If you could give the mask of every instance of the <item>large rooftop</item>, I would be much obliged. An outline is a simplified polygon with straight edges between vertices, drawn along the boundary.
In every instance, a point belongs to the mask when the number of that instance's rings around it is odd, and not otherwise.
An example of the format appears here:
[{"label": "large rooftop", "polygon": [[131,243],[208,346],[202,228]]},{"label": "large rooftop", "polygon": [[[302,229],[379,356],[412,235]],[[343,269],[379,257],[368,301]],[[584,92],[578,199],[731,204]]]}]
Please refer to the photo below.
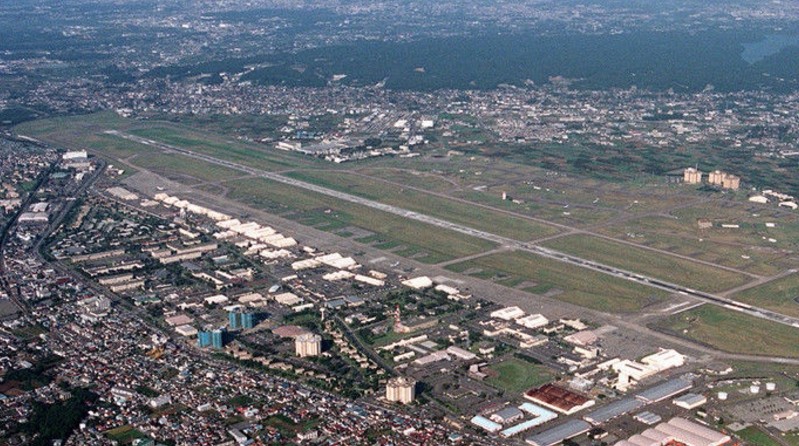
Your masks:
[{"label": "large rooftop", "polygon": [[568,414],[593,405],[593,400],[585,396],[562,387],[552,384],[546,384],[542,386],[526,392],[525,397],[541,404],[546,407]]}]

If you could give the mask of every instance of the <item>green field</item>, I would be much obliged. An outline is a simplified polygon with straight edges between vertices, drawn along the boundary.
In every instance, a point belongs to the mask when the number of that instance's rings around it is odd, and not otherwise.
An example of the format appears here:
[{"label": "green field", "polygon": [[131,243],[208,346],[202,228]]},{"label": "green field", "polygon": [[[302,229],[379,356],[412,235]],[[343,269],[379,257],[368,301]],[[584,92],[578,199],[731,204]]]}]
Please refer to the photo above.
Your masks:
[{"label": "green field", "polygon": [[132,443],[134,439],[144,438],[145,436],[142,432],[129,425],[124,425],[119,427],[109,430],[104,433],[109,439],[123,445]]},{"label": "green field", "polygon": [[566,207],[562,204],[532,201],[524,201],[521,205],[501,198],[501,190],[479,192],[474,190],[466,190],[455,194],[459,197],[467,200],[518,213],[544,219],[555,223],[568,225],[576,227],[585,227],[600,223],[616,216],[617,212],[607,209],[594,209],[579,207]]},{"label": "green field", "polygon": [[262,421],[267,426],[273,427],[279,431],[284,435],[290,438],[294,437],[299,432],[305,432],[318,426],[321,420],[317,418],[312,418],[306,419],[299,423],[296,423],[286,416],[278,413],[277,415],[273,415]]},{"label": "green field", "polygon": [[711,238],[697,229],[693,234],[672,228],[673,221],[660,217],[647,217],[626,223],[623,227],[598,230],[604,234],[638,244],[698,259],[760,275],[774,275],[791,266],[791,256],[782,250],[774,247],[763,247],[743,244],[732,238],[721,240]]},{"label": "green field", "polygon": [[731,296],[730,298],[743,302],[775,311],[789,316],[799,317],[799,274],[795,273],[767,283],[739,292]]},{"label": "green field", "polygon": [[745,275],[663,254],[587,235],[574,235],[559,238],[543,244],[547,247],[591,260],[674,283],[708,292],[717,292],[736,287],[747,282],[749,278]]},{"label": "green field", "polygon": [[799,357],[799,329],[773,322],[763,320],[737,312],[711,305],[705,305],[682,313],[671,316],[656,324],[655,327],[715,348],[732,353],[789,357]]},{"label": "green field", "polygon": [[[792,253],[799,249],[799,216],[780,209],[775,206],[765,206],[731,200],[714,200],[674,211],[670,216],[648,216],[634,219],[599,230],[604,234],[652,247],[763,275],[773,275],[796,265]],[[712,228],[700,229],[697,222],[703,218],[713,224]],[[739,228],[722,228],[722,224],[736,224]],[[776,227],[767,227],[765,223],[774,223]]]},{"label": "green field", "polygon": [[496,372],[496,376],[490,376],[486,378],[486,382],[491,385],[501,389],[508,393],[519,394],[531,388],[550,382],[553,378],[551,371],[545,367],[540,365],[534,364],[515,358],[511,358],[489,367],[491,371]]},{"label": "green field", "polygon": [[278,151],[274,147],[230,140],[212,133],[199,131],[168,122],[152,121],[139,121],[120,117],[110,111],[96,114],[54,118],[23,123],[14,129],[19,133],[71,148],[90,148],[111,157],[119,159],[142,153],[155,153],[157,149],[103,133],[107,130],[117,130],[172,145],[266,170],[277,170],[300,166],[315,166],[323,162],[310,157]]},{"label": "green field", "polygon": [[319,162],[313,158],[300,156],[278,151],[272,147],[251,145],[237,142],[218,140],[210,135],[187,129],[169,126],[162,127],[150,127],[133,129],[128,133],[196,152],[201,153],[264,170],[278,170],[290,168],[306,164],[312,165]]},{"label": "green field", "polygon": [[123,129],[135,121],[121,117],[113,112],[101,112],[87,115],[78,115],[50,118],[22,123],[14,128],[17,133],[28,136],[47,140],[72,141],[79,144],[81,138],[87,134],[107,129]]},{"label": "green field", "polygon": [[365,342],[370,345],[374,348],[382,347],[404,339],[413,337],[416,335],[412,333],[398,333],[392,330],[387,331],[387,332],[380,335],[370,337],[367,342],[364,338]]},{"label": "green field", "polygon": [[159,153],[157,154],[145,154],[137,156],[129,162],[140,168],[146,169],[156,174],[178,182],[186,182],[185,177],[187,176],[200,181],[206,181],[213,182],[232,179],[246,174],[242,172],[222,166],[201,161],[177,154],[169,153]]},{"label": "green field", "polygon": [[88,134],[83,144],[88,148],[92,149],[98,153],[114,159],[121,160],[134,156],[141,155],[155,155],[161,153],[158,149],[132,141],[121,138],[117,136],[105,134]]},{"label": "green field", "polygon": [[384,245],[383,250],[395,246],[399,248],[393,252],[403,256],[413,257],[422,262],[434,263],[483,252],[496,246],[491,242],[400,217],[364,206],[308,191],[303,189],[259,178],[255,179],[237,180],[224,183],[230,190],[228,197],[246,204],[272,212],[283,214],[304,224],[330,231],[336,231],[349,227],[357,227],[376,234],[368,242],[377,245]]},{"label": "green field", "polygon": [[532,282],[536,285],[524,288],[528,291],[541,294],[551,292],[553,298],[589,308],[612,313],[624,313],[635,312],[648,305],[659,302],[667,296],[666,292],[590,270],[525,252],[511,252],[494,254],[448,266],[447,269],[457,272],[468,272],[479,268],[480,272],[471,272],[472,276],[493,280],[508,287],[526,281]]},{"label": "green field", "polygon": [[780,446],[780,443],[773,439],[757,427],[749,427],[735,433],[740,439],[746,442],[746,444],[756,446]]},{"label": "green field", "polygon": [[409,189],[393,184],[345,172],[315,171],[290,172],[288,176],[301,180],[395,206],[414,211],[506,237],[524,241],[555,234],[560,231],[552,227],[497,211]]},{"label": "green field", "polygon": [[408,184],[421,189],[437,192],[445,192],[461,186],[455,181],[442,174],[436,174],[417,170],[409,166],[401,168],[375,167],[359,169],[356,172],[366,175],[386,180],[403,184]]}]

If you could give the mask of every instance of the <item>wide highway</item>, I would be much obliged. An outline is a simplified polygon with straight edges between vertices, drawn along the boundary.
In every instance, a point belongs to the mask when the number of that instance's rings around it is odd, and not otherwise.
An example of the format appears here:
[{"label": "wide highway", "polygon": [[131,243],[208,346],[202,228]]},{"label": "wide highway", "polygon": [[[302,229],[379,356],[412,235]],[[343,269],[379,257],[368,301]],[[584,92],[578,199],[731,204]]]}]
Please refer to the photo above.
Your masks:
[{"label": "wide highway", "polygon": [[716,295],[696,290],[679,285],[554,250],[501,236],[427,215],[298,180],[275,173],[251,167],[149,139],[108,129],[105,133],[157,148],[164,151],[181,154],[195,159],[241,171],[251,175],[318,193],[386,212],[406,218],[493,242],[517,250],[524,251],[555,260],[571,264],[641,284],[650,287],[698,299],[705,302],[762,319],[794,327],[799,328],[799,319]]}]

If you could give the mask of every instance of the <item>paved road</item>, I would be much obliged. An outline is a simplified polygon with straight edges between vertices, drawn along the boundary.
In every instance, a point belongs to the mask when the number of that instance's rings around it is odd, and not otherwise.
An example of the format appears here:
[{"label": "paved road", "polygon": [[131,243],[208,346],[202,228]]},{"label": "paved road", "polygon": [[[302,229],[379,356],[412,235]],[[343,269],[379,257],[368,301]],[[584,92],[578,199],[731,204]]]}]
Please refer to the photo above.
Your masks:
[{"label": "paved road", "polygon": [[199,160],[247,173],[254,176],[285,184],[361,205],[406,218],[493,242],[506,247],[531,253],[561,262],[567,263],[655,288],[699,299],[705,302],[762,319],[794,327],[799,328],[799,319],[716,295],[699,291],[676,284],[596,262],[554,250],[538,246],[532,242],[523,242],[409,210],[367,199],[284,176],[280,174],[255,168],[141,137],[109,129],[106,133],[169,152],[181,154]]},{"label": "paved road", "polygon": [[17,211],[3,228],[0,234],[0,284],[5,290],[11,300],[26,316],[30,313],[27,305],[20,297],[17,293],[17,288],[11,286],[6,276],[5,255],[5,249],[12,229],[16,224],[19,217],[28,207],[36,197],[36,192],[39,188],[49,177],[60,160],[56,160],[44,171],[40,174],[33,189],[28,195]]}]

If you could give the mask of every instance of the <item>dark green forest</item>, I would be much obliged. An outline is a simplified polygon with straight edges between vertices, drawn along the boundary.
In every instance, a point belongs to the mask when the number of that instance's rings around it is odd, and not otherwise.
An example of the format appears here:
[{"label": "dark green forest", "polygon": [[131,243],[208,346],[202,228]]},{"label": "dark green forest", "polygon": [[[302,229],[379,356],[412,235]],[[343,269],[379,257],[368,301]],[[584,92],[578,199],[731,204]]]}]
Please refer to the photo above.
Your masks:
[{"label": "dark green forest", "polygon": [[540,36],[530,34],[484,35],[467,38],[442,38],[399,43],[369,42],[309,50],[296,53],[222,60],[187,66],[160,67],[150,71],[147,76],[180,78],[205,74],[243,72],[248,65],[269,64],[248,73],[242,79],[265,85],[325,86],[335,74],[347,74],[342,82],[355,86],[371,85],[384,81],[387,88],[412,90],[453,89],[490,89],[502,84],[520,85],[529,80],[541,85],[556,75],[575,80],[572,87],[590,89],[627,88],[634,86],[656,90],[672,89],[684,92],[701,91],[710,85],[718,91],[766,89],[777,91],[792,91],[799,87],[799,47],[788,47],[753,64],[742,60],[743,43],[759,41],[765,35],[758,31],[709,31],[697,34],[644,32],[597,36],[593,35]]}]

